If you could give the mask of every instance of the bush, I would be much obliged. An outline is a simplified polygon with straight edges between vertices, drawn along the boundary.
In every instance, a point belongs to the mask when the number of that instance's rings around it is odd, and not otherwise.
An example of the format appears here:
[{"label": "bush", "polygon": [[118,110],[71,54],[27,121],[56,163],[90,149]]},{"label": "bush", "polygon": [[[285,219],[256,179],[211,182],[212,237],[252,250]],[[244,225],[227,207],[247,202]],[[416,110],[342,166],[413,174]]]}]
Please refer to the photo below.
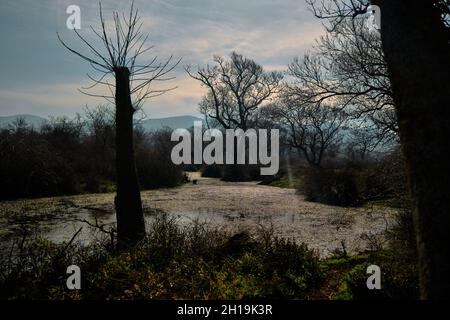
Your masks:
[{"label": "bush", "polygon": [[217,178],[222,178],[222,170],[221,166],[214,164],[212,165],[208,165],[203,167],[201,171],[201,175],[202,177]]},{"label": "bush", "polygon": [[317,202],[333,205],[346,206],[353,206],[358,205],[360,199],[357,184],[357,177],[355,172],[351,170],[319,169],[313,169],[305,175],[302,188],[307,200]]},{"label": "bush", "polygon": [[[274,298],[306,298],[308,292],[321,284],[322,278],[317,255],[304,245],[298,245],[287,240],[279,239],[268,233],[263,236],[241,232],[235,235],[197,223],[184,227],[177,226],[176,221],[163,214],[156,216],[155,220],[149,225],[147,238],[137,247],[129,252],[108,251],[101,243],[84,247],[75,243],[58,245],[48,242],[27,241],[14,251],[14,256],[1,258],[0,279],[0,298],[53,299],[232,299],[273,297]],[[65,267],[71,264],[79,265],[83,273],[81,291],[73,291],[65,289]]]},{"label": "bush", "polygon": [[35,197],[77,193],[81,190],[80,180],[75,171],[76,169],[72,161],[68,161],[54,145],[41,134],[30,128],[19,128],[14,131],[4,130],[0,133],[0,178],[1,182],[0,187],[0,199],[13,199],[19,197]]},{"label": "bush", "polygon": [[400,197],[408,193],[407,188],[407,180],[403,158],[399,149],[394,151],[394,152],[367,169],[364,173],[365,187],[363,193],[363,197],[366,199],[379,199],[393,197]]},{"label": "bush", "polygon": [[143,189],[154,189],[162,187],[175,187],[183,183],[185,179],[183,174],[182,167],[174,164],[171,159],[171,153],[172,143],[170,139],[171,132],[165,130],[149,133],[137,130],[136,133],[138,137],[137,139],[136,152],[136,165],[140,184]]},{"label": "bush", "polygon": [[[77,118],[73,120],[65,118],[54,119],[44,125],[38,130],[28,126],[22,121],[0,131],[0,199],[10,199],[74,194],[85,192],[106,192],[114,190],[115,170],[115,137],[114,120],[107,115],[107,110],[101,108],[96,111],[88,110],[86,119]],[[136,128],[135,133],[135,150],[138,175],[141,185],[145,188],[174,187],[182,183],[184,178],[181,166],[175,166],[170,158],[172,144],[169,133],[165,131],[148,134]]]},{"label": "bush", "polygon": [[240,165],[234,164],[236,165],[228,165],[224,166],[222,177],[222,181],[236,182],[253,181],[262,179],[260,174],[260,170],[259,166],[255,165]]},{"label": "bush", "polygon": [[401,154],[399,150],[395,150],[394,152],[379,160],[372,162],[356,162],[348,161],[335,167],[325,168],[312,168],[304,173],[304,178],[303,185],[298,189],[305,194],[307,200],[333,205],[346,206],[353,206],[360,205],[368,201],[392,198],[399,199],[404,198],[407,193],[407,181],[404,166]]}]

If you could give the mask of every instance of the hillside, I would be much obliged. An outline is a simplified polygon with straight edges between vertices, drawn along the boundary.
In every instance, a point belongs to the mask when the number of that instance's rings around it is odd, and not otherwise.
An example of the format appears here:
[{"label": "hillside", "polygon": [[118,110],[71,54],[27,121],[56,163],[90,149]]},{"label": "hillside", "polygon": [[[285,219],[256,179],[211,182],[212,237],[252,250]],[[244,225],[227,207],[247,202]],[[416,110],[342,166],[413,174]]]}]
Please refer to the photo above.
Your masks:
[{"label": "hillside", "polygon": [[38,116],[26,114],[19,114],[21,115],[5,116],[0,116],[0,128],[5,128],[10,124],[12,124],[20,119],[24,119],[26,123],[36,128],[40,127],[41,125],[47,121],[46,119]]}]

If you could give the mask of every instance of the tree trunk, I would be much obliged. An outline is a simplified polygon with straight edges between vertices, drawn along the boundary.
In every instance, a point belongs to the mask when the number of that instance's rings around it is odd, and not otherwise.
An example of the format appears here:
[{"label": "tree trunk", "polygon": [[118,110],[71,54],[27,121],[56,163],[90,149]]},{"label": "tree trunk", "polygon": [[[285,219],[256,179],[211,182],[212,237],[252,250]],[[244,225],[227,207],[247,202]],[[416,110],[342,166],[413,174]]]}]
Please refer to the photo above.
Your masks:
[{"label": "tree trunk", "polygon": [[115,204],[117,223],[118,248],[121,249],[131,247],[137,244],[145,235],[145,225],[144,221],[138,180],[137,176],[134,156],[133,135],[133,116],[134,110],[131,102],[129,76],[129,70],[125,67],[115,69],[116,87],[116,112],[115,116],[116,124],[116,166],[117,194],[115,198]]},{"label": "tree trunk", "polygon": [[381,7],[381,37],[390,75],[400,130],[402,149],[406,159],[411,193],[415,205],[414,216],[418,247],[421,293],[423,299],[440,299],[449,297],[450,287],[450,168],[448,156],[450,152],[450,52],[445,29],[440,20],[439,13],[432,5],[432,1],[426,0],[398,1],[371,1]]}]

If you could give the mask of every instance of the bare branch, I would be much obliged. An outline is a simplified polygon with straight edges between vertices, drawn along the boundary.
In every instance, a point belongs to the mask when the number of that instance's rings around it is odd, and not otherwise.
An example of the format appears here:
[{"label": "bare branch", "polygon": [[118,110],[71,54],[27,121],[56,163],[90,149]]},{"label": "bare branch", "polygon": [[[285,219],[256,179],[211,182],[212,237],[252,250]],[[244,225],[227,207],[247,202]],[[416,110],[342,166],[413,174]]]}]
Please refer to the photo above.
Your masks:
[{"label": "bare branch", "polygon": [[[115,77],[115,71],[121,68],[128,68],[130,75],[130,91],[133,96],[132,99],[135,103],[135,109],[143,105],[146,100],[163,94],[176,88],[172,87],[163,89],[155,89],[150,87],[156,82],[162,82],[172,80],[175,78],[167,75],[175,69],[181,61],[181,58],[173,62],[173,56],[171,56],[163,62],[158,62],[158,56],[153,57],[148,63],[137,63],[138,59],[153,48],[153,46],[146,46],[149,35],[145,35],[141,32],[143,24],[139,15],[139,11],[135,9],[133,1],[127,16],[122,12],[122,20],[118,12],[113,12],[113,24],[115,29],[111,36],[107,34],[107,23],[104,16],[101,3],[99,1],[99,6],[100,32],[90,25],[90,29],[102,45],[99,47],[105,49],[107,54],[102,54],[98,46],[93,43],[88,41],[76,30],[74,30],[76,36],[90,52],[92,57],[71,48],[62,40],[59,34],[57,34],[59,40],[66,49],[88,62],[94,70],[101,75],[95,76],[88,75],[88,78],[94,82],[78,91],[89,96],[103,98],[114,104],[115,94],[112,89],[116,87],[108,77]],[[111,94],[110,96],[102,94],[89,93],[85,91],[96,88],[99,84],[107,87]]]}]

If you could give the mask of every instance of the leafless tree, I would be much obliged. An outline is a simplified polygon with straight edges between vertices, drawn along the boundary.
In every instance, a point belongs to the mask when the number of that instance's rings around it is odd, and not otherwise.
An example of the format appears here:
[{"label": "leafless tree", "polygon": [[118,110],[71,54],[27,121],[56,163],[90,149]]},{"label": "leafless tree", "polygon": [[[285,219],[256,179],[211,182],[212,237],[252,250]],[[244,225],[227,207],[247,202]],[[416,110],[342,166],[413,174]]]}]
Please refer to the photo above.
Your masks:
[{"label": "leafless tree", "polygon": [[348,141],[345,146],[347,155],[352,161],[367,161],[371,153],[373,153],[380,143],[380,139],[378,137],[378,132],[371,127],[357,127],[355,128],[348,128],[349,133],[349,137]]},{"label": "leafless tree", "polygon": [[85,107],[83,118],[86,124],[86,128],[89,134],[86,137],[90,143],[90,147],[91,151],[90,155],[95,165],[95,172],[100,176],[107,176],[112,179],[114,176],[114,160],[115,152],[114,148],[115,140],[115,116],[114,109],[107,105],[100,105],[94,108]]},{"label": "leafless tree", "polygon": [[419,262],[419,271],[422,297],[428,299],[448,299],[450,288],[450,203],[447,198],[450,193],[450,168],[446,154],[450,154],[450,109],[448,105],[450,98],[450,56],[449,0],[412,0],[407,2],[379,0],[348,0],[318,1],[308,0],[312,5],[313,10],[318,17],[326,18],[330,29],[338,28],[343,21],[354,18],[371,4],[378,5],[381,11],[381,36],[382,46],[392,85],[395,109],[397,115],[403,154],[405,159],[413,202],[415,207],[414,214]]},{"label": "leafless tree", "polygon": [[214,57],[215,66],[207,66],[203,68],[199,68],[195,73],[191,71],[191,67],[186,68],[187,73],[194,79],[198,80],[207,89],[207,93],[200,103],[200,110],[206,117],[215,121],[221,126],[226,129],[235,128],[240,128],[246,130],[253,121],[256,112],[260,106],[278,91],[282,76],[281,72],[268,72],[264,71],[262,66],[258,64],[254,61],[234,52],[233,52],[228,61],[218,56]]},{"label": "leafless tree", "polygon": [[[99,77],[87,76],[93,81],[92,85],[80,91],[91,96],[104,98],[115,105],[116,142],[116,166],[117,194],[115,200],[115,204],[117,219],[118,247],[125,247],[132,246],[139,242],[145,235],[145,226],[143,217],[139,183],[137,178],[133,145],[133,115],[143,104],[148,99],[163,94],[172,89],[155,89],[153,86],[155,82],[167,81],[173,78],[168,75],[178,64],[179,60],[175,62],[172,56],[161,62],[155,57],[144,63],[139,62],[152,47],[147,45],[148,36],[142,32],[142,22],[138,12],[133,3],[128,14],[113,12],[113,30],[108,32],[107,24],[104,18],[101,3],[99,7],[99,18],[101,26],[98,30],[91,26],[90,28],[96,41],[91,41],[74,29],[75,34],[86,52],[73,49],[63,41],[58,33],[58,38],[64,47],[90,64],[94,71],[98,73]],[[100,85],[105,86],[110,93],[91,93],[85,90],[93,89]]]},{"label": "leafless tree", "polygon": [[282,94],[276,102],[264,108],[263,114],[273,123],[281,129],[283,134],[283,142],[287,145],[299,151],[304,157],[309,165],[316,167],[320,166],[327,152],[341,140],[341,135],[343,127],[347,120],[346,116],[342,110],[336,107],[314,103],[305,103],[287,94]]},{"label": "leafless tree", "polygon": [[379,35],[374,32],[369,32],[365,26],[365,20],[361,19],[352,22],[344,21],[318,40],[314,51],[307,54],[301,59],[296,58],[289,66],[288,72],[294,79],[289,86],[291,94],[297,96],[306,102],[317,103],[337,104],[346,109],[347,113],[356,121],[365,121],[374,125],[378,130],[380,139],[391,140],[396,137],[398,130],[397,121],[394,109],[392,89]]}]

